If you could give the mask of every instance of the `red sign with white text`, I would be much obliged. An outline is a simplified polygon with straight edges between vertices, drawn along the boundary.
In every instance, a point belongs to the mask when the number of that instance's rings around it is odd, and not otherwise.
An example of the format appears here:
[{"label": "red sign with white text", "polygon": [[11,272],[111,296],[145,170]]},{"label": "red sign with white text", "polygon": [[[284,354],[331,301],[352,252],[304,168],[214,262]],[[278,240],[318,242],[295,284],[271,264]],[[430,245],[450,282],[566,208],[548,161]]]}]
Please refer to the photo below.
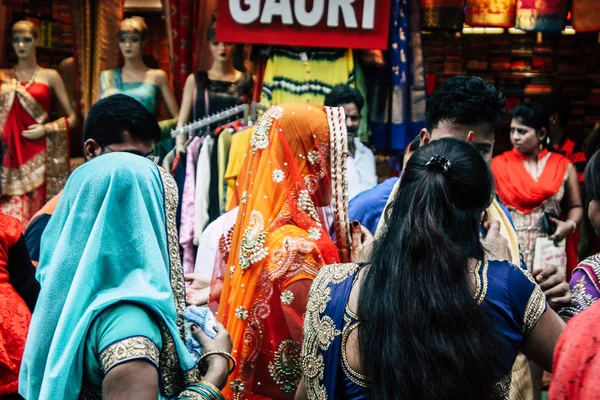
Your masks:
[{"label": "red sign with white text", "polygon": [[279,45],[311,47],[381,49],[387,48],[388,42],[389,18],[391,6],[391,0],[218,0],[218,11],[217,40],[223,42]]}]

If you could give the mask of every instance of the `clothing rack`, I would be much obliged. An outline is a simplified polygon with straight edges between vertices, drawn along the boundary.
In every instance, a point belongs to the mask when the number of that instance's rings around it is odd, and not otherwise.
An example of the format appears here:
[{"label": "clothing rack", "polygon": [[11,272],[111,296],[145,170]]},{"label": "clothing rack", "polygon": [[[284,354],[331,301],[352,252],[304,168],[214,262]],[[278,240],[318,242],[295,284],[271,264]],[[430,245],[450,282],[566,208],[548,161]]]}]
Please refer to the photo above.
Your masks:
[{"label": "clothing rack", "polygon": [[252,102],[250,106],[248,104],[244,104],[227,109],[212,115],[186,124],[180,128],[171,131],[171,136],[174,137],[207,127],[215,123],[229,119],[233,116],[238,114],[243,113],[243,118],[246,123],[248,123],[249,112],[251,111],[251,120],[255,121],[259,110],[264,110],[269,107],[263,103]]}]

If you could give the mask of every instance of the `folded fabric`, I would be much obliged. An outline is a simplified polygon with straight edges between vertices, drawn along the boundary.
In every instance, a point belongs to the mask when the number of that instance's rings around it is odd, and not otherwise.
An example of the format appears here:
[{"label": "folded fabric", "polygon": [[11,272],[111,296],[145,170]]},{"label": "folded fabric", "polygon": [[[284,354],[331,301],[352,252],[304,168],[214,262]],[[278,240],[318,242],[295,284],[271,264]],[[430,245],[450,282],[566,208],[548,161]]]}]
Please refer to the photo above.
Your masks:
[{"label": "folded fabric", "polygon": [[185,327],[185,339],[186,347],[196,362],[199,360],[203,352],[201,344],[193,337],[191,329],[192,325],[197,325],[207,335],[213,340],[216,336],[216,331],[215,329],[217,325],[215,316],[213,314],[207,306],[191,306],[184,309]]}]

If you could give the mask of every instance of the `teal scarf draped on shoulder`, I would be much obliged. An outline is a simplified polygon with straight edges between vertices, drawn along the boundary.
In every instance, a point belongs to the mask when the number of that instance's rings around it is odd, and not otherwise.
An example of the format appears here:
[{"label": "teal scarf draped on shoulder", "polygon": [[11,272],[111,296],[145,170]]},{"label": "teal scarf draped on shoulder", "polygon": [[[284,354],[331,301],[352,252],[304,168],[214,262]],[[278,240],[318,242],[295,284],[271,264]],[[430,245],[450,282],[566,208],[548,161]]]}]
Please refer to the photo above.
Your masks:
[{"label": "teal scarf draped on shoulder", "polygon": [[161,391],[167,398],[176,395],[186,384],[199,378],[195,365],[182,340],[184,297],[184,284],[177,243],[175,220],[177,194],[174,180],[146,158],[126,153],[111,153],[98,157],[78,168],[69,179],[59,204],[42,237],[40,261],[37,277],[41,284],[41,291],[31,324],[20,375],[20,394],[27,399],[77,399],[82,387],[84,344],[88,329],[96,316],[110,306],[122,301],[133,302],[152,311],[160,322],[163,341],[159,369]]}]

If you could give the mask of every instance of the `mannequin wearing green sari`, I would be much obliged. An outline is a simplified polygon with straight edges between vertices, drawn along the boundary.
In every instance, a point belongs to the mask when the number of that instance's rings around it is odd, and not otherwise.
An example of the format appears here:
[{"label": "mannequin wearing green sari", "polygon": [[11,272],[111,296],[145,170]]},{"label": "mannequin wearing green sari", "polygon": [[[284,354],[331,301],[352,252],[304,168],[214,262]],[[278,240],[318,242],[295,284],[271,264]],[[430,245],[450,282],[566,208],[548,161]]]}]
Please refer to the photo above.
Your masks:
[{"label": "mannequin wearing green sari", "polygon": [[37,276],[42,288],[32,320],[20,376],[20,394],[27,399],[57,399],[100,398],[108,392],[106,381],[112,372],[129,363],[156,368],[158,379],[152,385],[159,399],[171,398],[212,399],[223,398],[216,386],[223,385],[229,365],[220,366],[217,379],[209,360],[209,369],[204,378],[185,346],[183,312],[185,305],[184,281],[179,256],[175,220],[177,190],[172,178],[148,159],[128,153],[110,153],[94,159],[76,170],[69,180],[57,208],[44,233]]}]

